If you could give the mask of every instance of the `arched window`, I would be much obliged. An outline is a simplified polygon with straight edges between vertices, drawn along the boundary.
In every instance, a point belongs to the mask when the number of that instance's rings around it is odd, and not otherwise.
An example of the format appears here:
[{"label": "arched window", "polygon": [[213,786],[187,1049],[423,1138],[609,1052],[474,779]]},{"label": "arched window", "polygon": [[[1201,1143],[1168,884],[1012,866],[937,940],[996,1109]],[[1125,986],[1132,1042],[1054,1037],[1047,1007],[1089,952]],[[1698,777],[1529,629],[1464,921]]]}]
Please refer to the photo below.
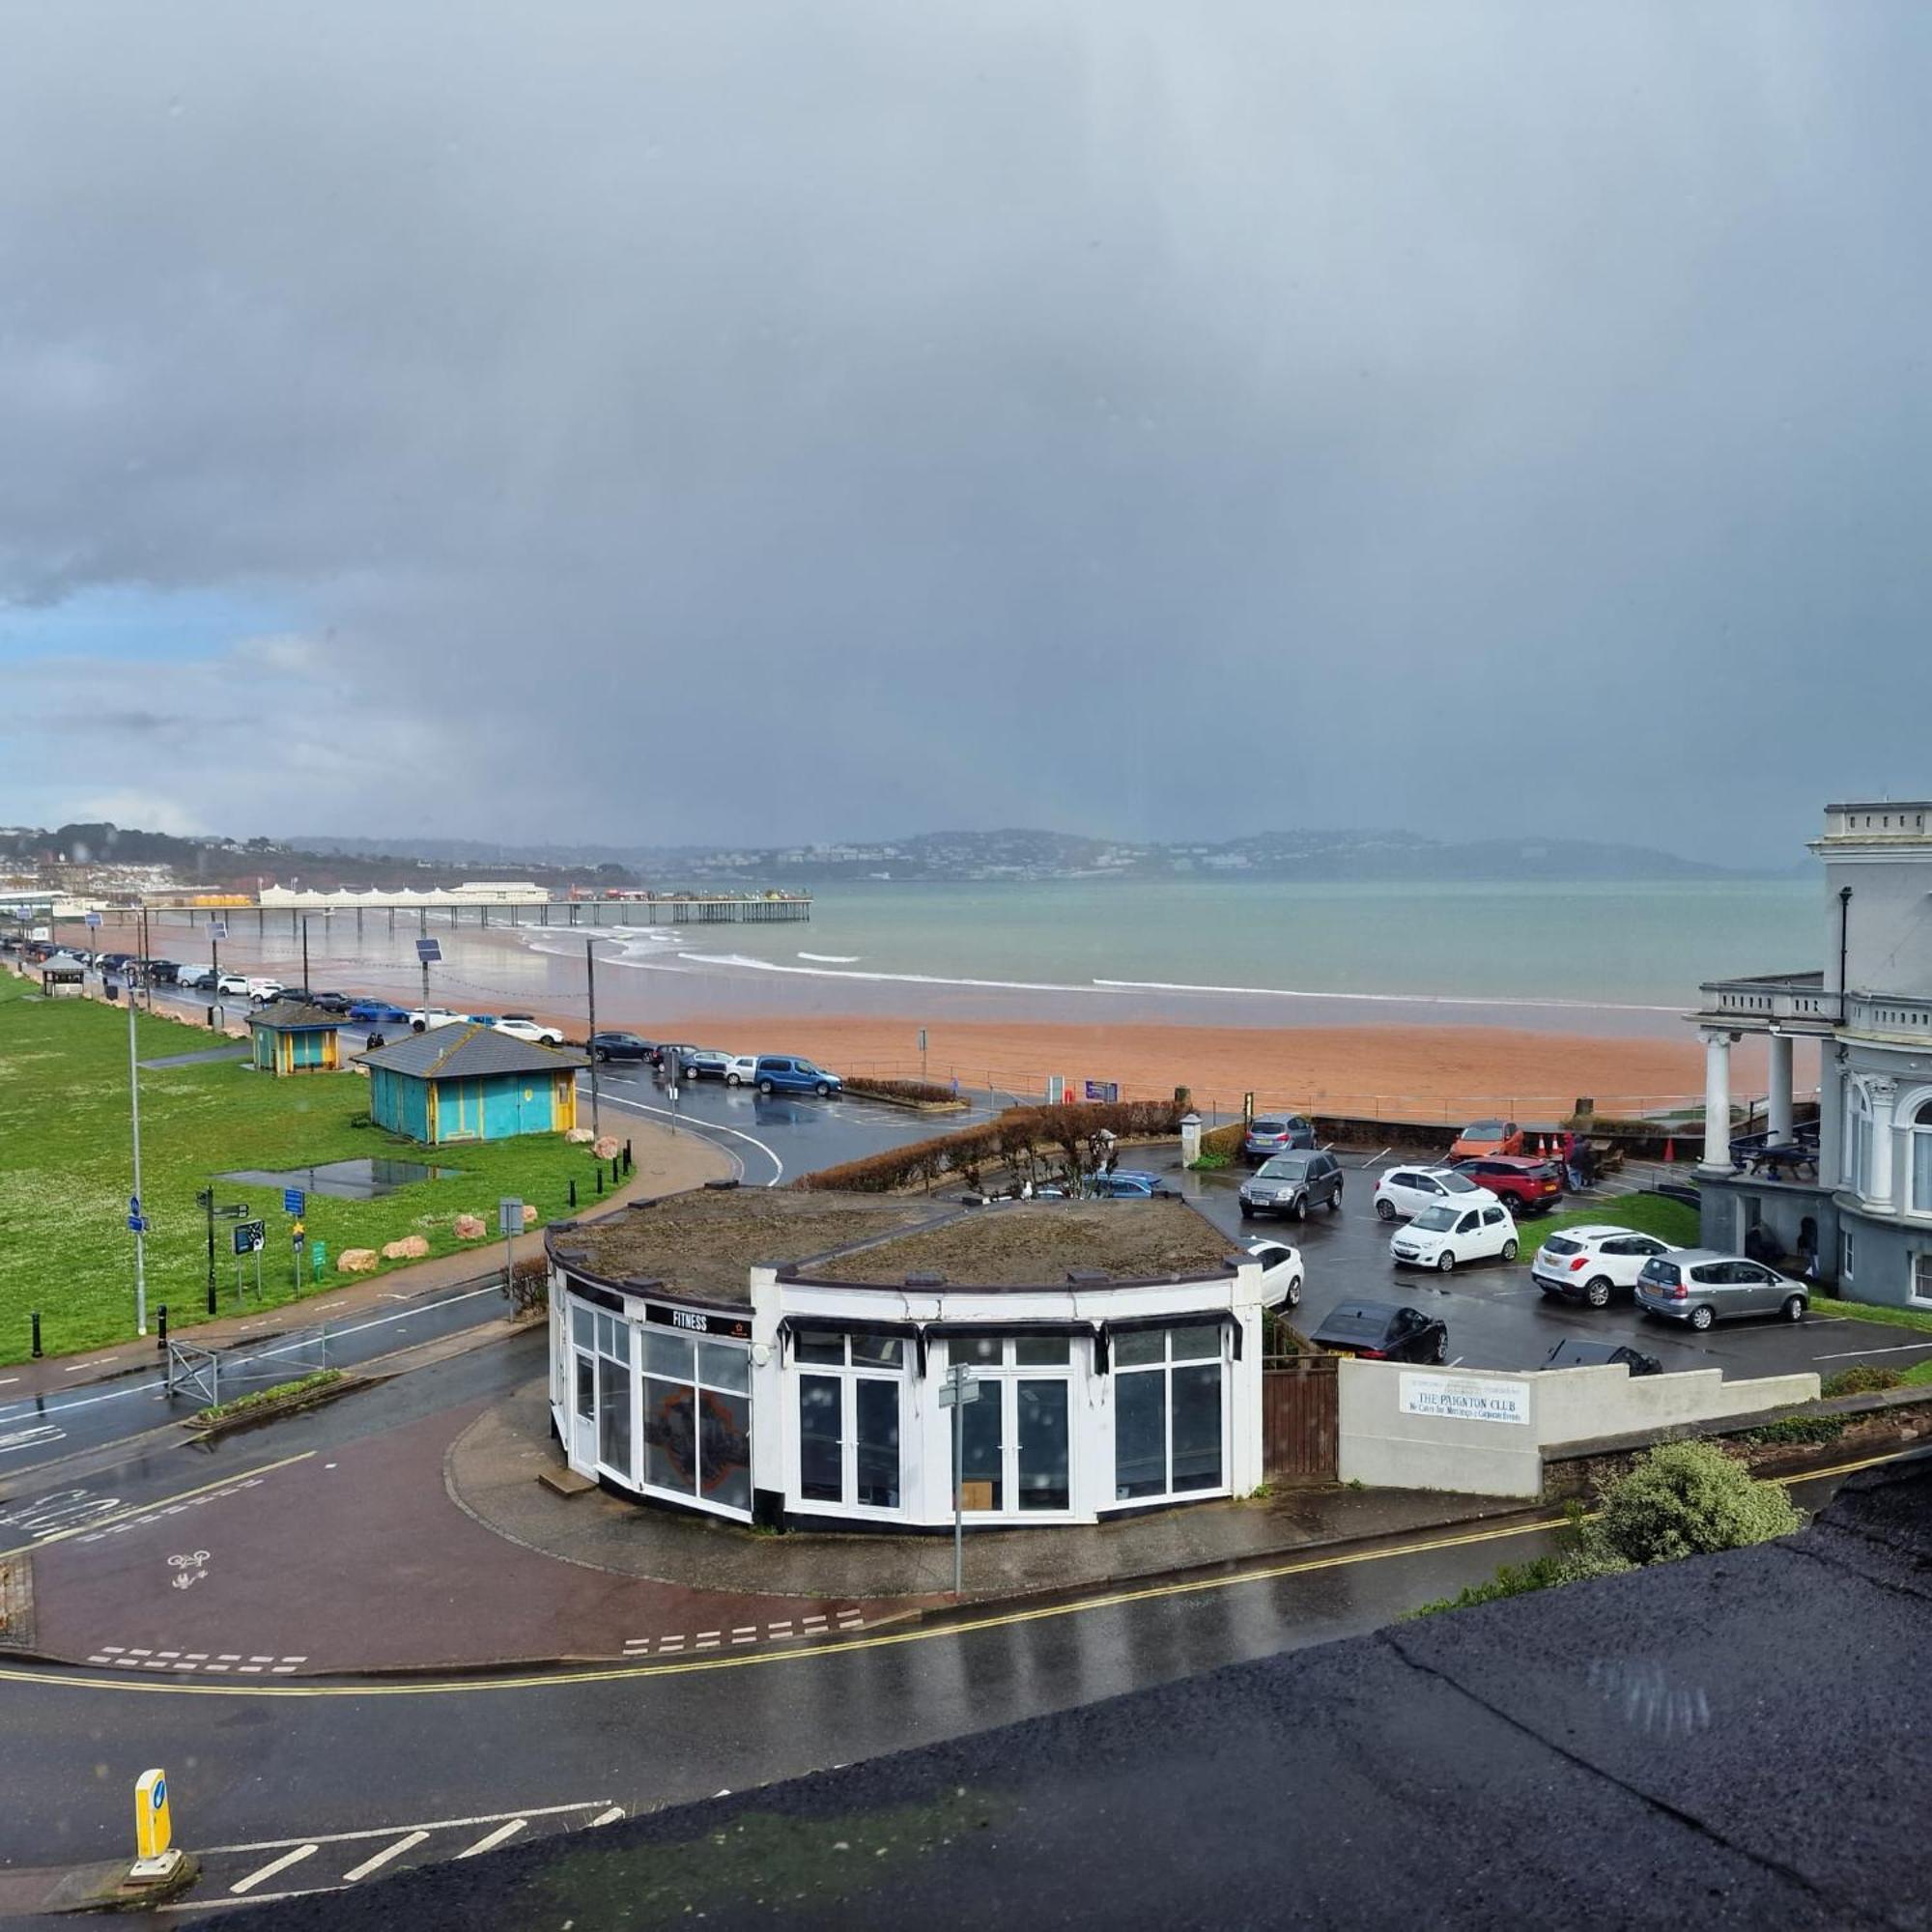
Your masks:
[{"label": "arched window", "polygon": [[1845,1158],[1846,1176],[1852,1190],[1861,1196],[1869,1195],[1871,1181],[1873,1122],[1870,1097],[1862,1084],[1855,1079],[1848,1086]]},{"label": "arched window", "polygon": [[1910,1201],[1912,1211],[1932,1215],[1932,1096],[1918,1103],[1909,1118],[1909,1149]]}]

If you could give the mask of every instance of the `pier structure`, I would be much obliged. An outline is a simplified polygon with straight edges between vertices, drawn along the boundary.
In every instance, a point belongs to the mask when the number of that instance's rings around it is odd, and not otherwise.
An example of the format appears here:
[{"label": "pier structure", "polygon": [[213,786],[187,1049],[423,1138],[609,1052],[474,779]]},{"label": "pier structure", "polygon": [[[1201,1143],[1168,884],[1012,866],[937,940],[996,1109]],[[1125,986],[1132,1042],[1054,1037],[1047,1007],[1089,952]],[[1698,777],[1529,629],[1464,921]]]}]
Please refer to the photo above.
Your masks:
[{"label": "pier structure", "polygon": [[[543,898],[522,901],[428,902],[370,901],[307,907],[250,904],[216,906],[156,902],[144,908],[150,923],[185,921],[190,929],[222,922],[240,934],[251,918],[261,937],[273,930],[298,934],[304,921],[353,923],[358,936],[372,929],[431,931],[469,926],[482,928],[642,926],[794,923],[810,923],[810,895],[789,895],[778,897],[663,897],[645,900],[575,900]],[[143,907],[110,907],[101,909],[102,924],[139,923]]]}]

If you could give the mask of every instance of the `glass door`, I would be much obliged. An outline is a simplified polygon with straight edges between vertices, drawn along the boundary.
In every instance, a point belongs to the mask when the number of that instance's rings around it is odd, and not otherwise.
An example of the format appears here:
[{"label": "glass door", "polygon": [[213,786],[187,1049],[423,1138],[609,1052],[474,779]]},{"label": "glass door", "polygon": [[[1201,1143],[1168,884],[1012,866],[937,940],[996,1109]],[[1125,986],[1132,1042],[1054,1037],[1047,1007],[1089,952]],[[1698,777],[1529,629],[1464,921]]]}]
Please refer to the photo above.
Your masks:
[{"label": "glass door", "polygon": [[1019,1508],[1024,1511],[1065,1511],[1070,1505],[1068,1386],[1066,1380],[1024,1378],[1010,1384],[1017,1401],[1018,1422],[1015,1446],[1015,1492]]}]

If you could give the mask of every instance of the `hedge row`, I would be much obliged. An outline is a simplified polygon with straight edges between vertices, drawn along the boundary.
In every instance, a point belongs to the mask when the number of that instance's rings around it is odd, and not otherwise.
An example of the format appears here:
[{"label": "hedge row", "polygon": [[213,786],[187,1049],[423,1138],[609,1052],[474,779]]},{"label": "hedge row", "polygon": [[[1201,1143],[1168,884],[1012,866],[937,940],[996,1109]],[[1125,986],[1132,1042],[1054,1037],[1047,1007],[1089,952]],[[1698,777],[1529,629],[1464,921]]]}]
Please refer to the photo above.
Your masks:
[{"label": "hedge row", "polygon": [[920,1103],[954,1103],[958,1097],[952,1087],[926,1081],[903,1079],[887,1079],[854,1075],[845,1077],[843,1084],[846,1093],[880,1096]]},{"label": "hedge row", "polygon": [[1009,1108],[994,1121],[802,1177],[792,1185],[807,1190],[889,1192],[922,1183],[928,1187],[949,1175],[970,1178],[980,1166],[1025,1165],[1042,1154],[1057,1155],[1076,1171],[1085,1165],[1090,1138],[1104,1127],[1122,1139],[1177,1135],[1183,1105],[1172,1100]]}]

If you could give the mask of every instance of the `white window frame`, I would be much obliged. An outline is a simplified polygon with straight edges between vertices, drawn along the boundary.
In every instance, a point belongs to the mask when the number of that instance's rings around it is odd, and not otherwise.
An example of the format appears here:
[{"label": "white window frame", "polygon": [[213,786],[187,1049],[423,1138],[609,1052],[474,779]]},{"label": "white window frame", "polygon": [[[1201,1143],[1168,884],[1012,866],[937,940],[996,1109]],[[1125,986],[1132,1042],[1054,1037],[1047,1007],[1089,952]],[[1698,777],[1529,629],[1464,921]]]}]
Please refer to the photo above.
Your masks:
[{"label": "white window frame", "polygon": [[1914,1303],[1932,1304],[1932,1250],[1919,1250],[1910,1254],[1907,1284],[1909,1297]]},{"label": "white window frame", "polygon": [[[1108,1424],[1108,1453],[1113,1495],[1101,1506],[1102,1512],[1148,1509],[1187,1502],[1208,1500],[1232,1493],[1232,1423],[1234,1366],[1230,1358],[1229,1328],[1218,1314],[1179,1315],[1162,1323],[1163,1361],[1123,1367],[1118,1359],[1118,1345],[1109,1370],[1115,1385]],[[1175,1369],[1205,1366],[1211,1362],[1220,1368],[1220,1485],[1210,1488],[1174,1490],[1174,1430],[1173,1376]],[[1137,1376],[1161,1376],[1163,1380],[1164,1455],[1167,1488],[1162,1491],[1125,1498],[1118,1495],[1119,1406],[1121,1378]],[[1170,1328],[1211,1325],[1219,1327],[1218,1353],[1174,1361]]]},{"label": "white window frame", "polygon": [[[833,1514],[867,1520],[895,1520],[916,1514],[916,1500],[907,1477],[913,1462],[907,1385],[916,1358],[916,1340],[911,1336],[886,1338],[900,1342],[900,1360],[898,1368],[855,1360],[850,1333],[838,1330],[843,1347],[841,1363],[805,1361],[797,1353],[798,1333],[814,1327],[809,1317],[795,1318],[786,1394],[786,1421],[791,1446],[787,1507],[801,1516]],[[898,1406],[898,1504],[881,1505],[857,1501],[858,1421],[856,1382],[885,1382],[896,1387]],[[803,1492],[803,1447],[802,1384],[807,1376],[837,1379],[840,1389],[840,1500],[807,1498]]]},{"label": "white window frame", "polygon": [[[749,1427],[753,1437],[757,1427],[756,1386],[748,1345],[732,1337],[701,1333],[660,1324],[634,1324],[632,1366],[633,1397],[633,1462],[638,1475],[629,1485],[637,1493],[735,1521],[752,1521],[755,1498],[754,1466],[749,1441],[746,1466],[753,1502],[743,1506],[713,1500],[700,1489],[694,1492],[651,1483],[646,1475],[643,1405],[647,1382],[689,1388],[696,1401],[707,1392],[746,1402]],[[644,1338],[655,1329],[657,1333],[684,1336],[693,1346],[692,1373],[683,1378],[648,1370]],[[706,1379],[701,1371],[702,1350],[706,1345],[726,1349],[746,1359],[745,1386],[733,1389]]]},{"label": "white window frame", "polygon": [[[1091,1355],[1082,1357],[1082,1348],[1091,1350],[1093,1344],[1071,1335],[1028,1336],[1022,1328],[1001,1336],[1002,1347],[999,1364],[959,1356],[978,1380],[1003,1384],[1036,1380],[1059,1380],[1067,1390],[1067,1503],[1065,1508],[1023,1510],[1018,1505],[1019,1485],[1018,1395],[1012,1398],[1013,1414],[1009,1419],[1003,1406],[1001,1492],[1009,1500],[999,1510],[971,1512],[967,1520],[977,1523],[1053,1524],[1085,1519],[1078,1505],[1082,1468],[1081,1437],[1083,1407],[1080,1397],[1091,1372]],[[1015,1344],[1020,1339],[1065,1340],[1068,1355],[1065,1363],[1018,1364]],[[942,1485],[948,1515],[952,1510],[952,1434],[954,1410],[948,1410],[943,1441],[946,1463]],[[947,1368],[953,1364],[953,1340],[946,1342]],[[1004,1433],[1010,1426],[1010,1440]]]},{"label": "white window frame", "polygon": [[1862,1199],[1869,1199],[1873,1162],[1874,1119],[1870,1095],[1862,1082],[1855,1078],[1849,1083],[1846,1110],[1845,1168],[1850,1188]]},{"label": "white window frame", "polygon": [[[1902,1113],[1902,1154],[1904,1165],[1904,1182],[1901,1192],[1909,1213],[1932,1217],[1932,1096],[1917,1097]],[[1926,1185],[1921,1189],[1918,1180],[1921,1149],[1924,1155],[1927,1172]]]}]

